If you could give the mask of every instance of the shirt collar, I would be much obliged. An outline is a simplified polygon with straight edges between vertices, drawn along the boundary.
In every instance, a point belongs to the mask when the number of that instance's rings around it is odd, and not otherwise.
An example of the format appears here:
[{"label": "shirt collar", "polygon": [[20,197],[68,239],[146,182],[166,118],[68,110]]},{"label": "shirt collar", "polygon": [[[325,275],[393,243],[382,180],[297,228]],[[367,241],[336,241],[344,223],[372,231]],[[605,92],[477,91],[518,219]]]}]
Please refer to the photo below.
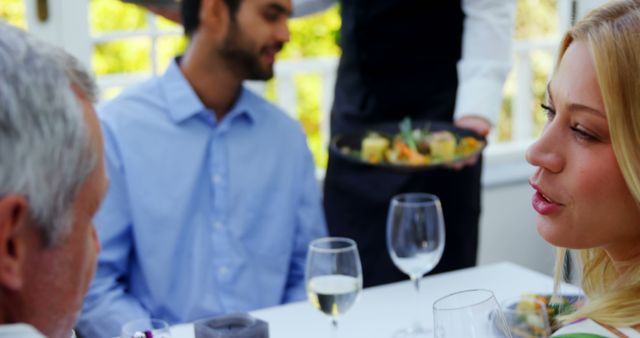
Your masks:
[{"label": "shirt collar", "polygon": [[175,58],[169,65],[167,69],[160,79],[160,84],[164,92],[164,95],[167,101],[167,108],[172,119],[176,122],[181,122],[207,109],[198,97],[180,69],[178,64],[179,58]]},{"label": "shirt collar", "polygon": [[237,117],[245,117],[249,122],[254,123],[259,117],[258,110],[261,103],[258,99],[256,95],[242,85],[241,91],[234,105],[227,114],[225,118],[231,120]]},{"label": "shirt collar", "polygon": [[[175,122],[181,122],[196,115],[203,113],[212,114],[210,110],[206,108],[184,76],[179,66],[180,57],[176,57],[170,64],[160,80],[167,102],[170,115]],[[261,103],[254,94],[242,85],[241,91],[235,103],[224,119],[234,119],[240,116],[246,116],[250,122],[255,122],[258,116],[256,109]]]}]

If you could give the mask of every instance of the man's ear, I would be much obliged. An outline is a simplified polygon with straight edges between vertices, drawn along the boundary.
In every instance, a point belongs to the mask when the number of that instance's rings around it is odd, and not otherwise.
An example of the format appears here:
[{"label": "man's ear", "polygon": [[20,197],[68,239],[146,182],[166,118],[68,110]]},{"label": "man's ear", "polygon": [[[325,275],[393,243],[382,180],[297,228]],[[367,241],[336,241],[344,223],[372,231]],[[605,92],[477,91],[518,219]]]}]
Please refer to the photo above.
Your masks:
[{"label": "man's ear", "polygon": [[226,35],[226,30],[230,19],[229,14],[229,10],[224,0],[201,0],[201,3],[199,15],[199,27],[205,28],[212,32],[215,32],[218,36],[220,32],[222,35]]},{"label": "man's ear", "polygon": [[0,198],[0,286],[14,290],[21,288],[23,283],[23,276],[27,243],[25,233],[27,224],[29,219],[28,214],[28,203],[24,197],[16,194],[10,194]]}]

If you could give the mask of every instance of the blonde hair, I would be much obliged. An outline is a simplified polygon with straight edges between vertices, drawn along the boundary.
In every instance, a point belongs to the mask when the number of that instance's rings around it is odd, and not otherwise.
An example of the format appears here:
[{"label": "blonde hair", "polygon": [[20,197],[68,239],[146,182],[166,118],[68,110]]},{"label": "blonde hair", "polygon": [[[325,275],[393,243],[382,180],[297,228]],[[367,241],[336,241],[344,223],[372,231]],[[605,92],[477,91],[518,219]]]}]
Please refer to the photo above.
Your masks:
[{"label": "blonde hair", "polygon": [[[579,41],[588,45],[592,55],[608,121],[613,149],[619,166],[628,188],[640,207],[640,12],[640,0],[612,1],[593,11],[566,33],[560,47],[558,62],[573,41]],[[592,248],[577,251],[583,289],[589,299],[588,303],[575,313],[562,318],[564,322],[586,317],[611,326],[630,326],[640,323],[640,264],[627,267],[621,272],[615,268],[611,259],[602,248]],[[556,290],[562,275],[566,249],[559,249],[556,262]]]}]

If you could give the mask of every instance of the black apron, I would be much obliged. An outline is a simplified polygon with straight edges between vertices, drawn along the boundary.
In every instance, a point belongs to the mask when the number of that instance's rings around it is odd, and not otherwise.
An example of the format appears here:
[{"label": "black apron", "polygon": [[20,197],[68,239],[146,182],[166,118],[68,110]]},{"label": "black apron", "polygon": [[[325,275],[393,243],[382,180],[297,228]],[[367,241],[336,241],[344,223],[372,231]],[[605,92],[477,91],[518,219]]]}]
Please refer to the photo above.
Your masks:
[{"label": "black apron", "polygon": [[[457,86],[456,65],[461,55],[463,15],[460,1],[392,0],[343,0],[341,39],[343,54],[340,61],[331,118],[331,135],[378,129],[397,129],[398,122],[407,115],[417,124],[429,120],[452,122]],[[406,192],[428,192],[441,197],[446,230],[445,252],[434,272],[442,272],[472,266],[476,263],[480,201],[481,159],[477,165],[457,171],[448,169],[431,169],[412,173],[366,166],[345,160],[330,151],[324,190],[324,206],[330,235],[353,238],[358,244],[362,261],[365,287],[407,279],[392,263],[386,247],[386,222],[389,203],[394,195]]]}]

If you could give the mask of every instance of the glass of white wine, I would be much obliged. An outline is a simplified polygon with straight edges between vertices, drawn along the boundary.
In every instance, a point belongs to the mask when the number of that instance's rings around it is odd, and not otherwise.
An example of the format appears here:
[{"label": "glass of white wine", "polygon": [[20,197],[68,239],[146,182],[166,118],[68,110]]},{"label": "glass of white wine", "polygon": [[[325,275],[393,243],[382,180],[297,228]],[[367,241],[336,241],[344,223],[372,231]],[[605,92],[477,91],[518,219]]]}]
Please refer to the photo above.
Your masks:
[{"label": "glass of white wine", "polygon": [[330,316],[334,334],[337,330],[337,317],[349,310],[359,297],[362,289],[362,269],[356,243],[352,239],[336,237],[315,239],[310,243],[307,258],[305,277],[307,294],[310,302],[316,309]]},{"label": "glass of white wine", "polygon": [[[441,205],[437,196],[425,193],[408,193],[395,196],[391,199],[387,222],[387,247],[393,262],[400,270],[408,275],[413,283],[418,296],[420,287],[420,280],[424,274],[432,270],[440,260],[444,249],[445,237],[444,222]],[[395,337],[430,337],[430,331],[424,328],[417,318],[413,326],[396,332]]]}]

